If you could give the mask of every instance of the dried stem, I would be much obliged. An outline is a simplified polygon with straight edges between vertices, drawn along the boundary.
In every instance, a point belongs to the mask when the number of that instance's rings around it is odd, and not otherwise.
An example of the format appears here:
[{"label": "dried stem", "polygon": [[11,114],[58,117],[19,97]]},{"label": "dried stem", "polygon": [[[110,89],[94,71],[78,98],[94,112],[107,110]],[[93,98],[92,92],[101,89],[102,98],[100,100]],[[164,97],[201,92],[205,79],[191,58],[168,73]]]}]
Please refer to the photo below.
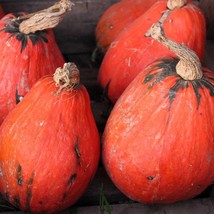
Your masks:
[{"label": "dried stem", "polygon": [[74,5],[73,3],[68,0],[61,0],[49,8],[37,12],[22,16],[17,18],[19,20],[23,20],[20,25],[19,28],[20,32],[25,33],[23,34],[35,33],[36,31],[40,31],[45,29],[52,28],[56,27],[62,20],[67,13],[67,12],[71,10]]},{"label": "dried stem", "polygon": [[[168,9],[166,10],[165,10],[163,14],[160,19],[159,19],[157,23],[161,24],[162,26],[164,22],[167,18],[171,12],[172,11]],[[150,29],[146,32],[145,36],[147,36],[147,37],[151,36],[151,34]]]},{"label": "dried stem", "polygon": [[187,2],[187,0],[168,0],[167,5],[167,7],[171,10],[172,10],[183,7]]},{"label": "dried stem", "polygon": [[[163,24],[173,10],[179,8],[183,7],[187,2],[187,0],[168,0],[167,2],[167,6],[168,10],[167,8],[163,13],[161,17],[157,22],[161,24],[162,26]],[[150,34],[150,29],[146,32],[145,36],[149,37],[151,33]]]},{"label": "dried stem", "polygon": [[198,57],[194,51],[183,45],[175,42],[165,37],[163,29],[160,23],[156,23],[151,27],[150,31],[151,33],[151,37],[165,46],[179,57],[180,61],[178,62],[176,66],[176,70],[177,74],[181,76],[183,79],[188,80],[193,80],[202,78],[203,72],[202,74],[202,69],[200,61]]},{"label": "dried stem", "polygon": [[53,78],[55,82],[57,87],[59,87],[59,89],[57,93],[59,93],[64,89],[72,89],[76,88],[79,84],[80,80],[80,73],[77,67],[74,63],[65,63],[63,67],[64,68],[57,68],[54,74]]}]

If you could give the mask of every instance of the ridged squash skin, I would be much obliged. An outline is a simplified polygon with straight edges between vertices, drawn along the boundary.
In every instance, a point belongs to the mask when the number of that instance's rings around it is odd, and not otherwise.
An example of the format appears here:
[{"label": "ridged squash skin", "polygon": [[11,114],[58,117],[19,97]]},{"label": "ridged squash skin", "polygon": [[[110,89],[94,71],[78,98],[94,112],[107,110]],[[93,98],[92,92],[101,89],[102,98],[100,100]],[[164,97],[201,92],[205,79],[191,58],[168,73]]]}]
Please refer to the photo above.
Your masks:
[{"label": "ridged squash skin", "polygon": [[[150,37],[146,37],[145,35],[152,25],[159,20],[166,9],[166,1],[159,1],[152,6],[149,10],[137,19],[124,31],[116,39],[109,48],[102,62],[98,76],[98,81],[102,88],[107,89],[108,97],[114,104],[128,85],[136,76],[142,70],[151,62],[161,57],[170,56],[175,56],[173,53]],[[163,26],[166,37],[172,39],[172,40],[185,45],[196,52],[200,59],[203,60],[205,46],[206,32],[205,20],[202,11],[193,2],[189,1],[186,5],[181,8],[175,9],[172,11],[164,22]]]},{"label": "ridged squash skin", "polygon": [[58,213],[76,202],[84,192],[93,178],[97,168],[100,156],[100,137],[91,110],[89,96],[86,89],[83,85],[79,85],[76,89],[68,90],[64,90],[57,95],[58,88],[56,87],[52,77],[47,77],[40,80],[29,92],[23,99],[8,115],[1,126],[0,135],[0,191],[3,197],[19,209],[33,213]]},{"label": "ridged squash skin", "polygon": [[8,14],[3,17],[0,21],[0,45],[1,49],[0,58],[1,63],[0,66],[0,125],[10,110],[12,110],[16,105],[25,95],[29,90],[39,79],[45,75],[52,74],[54,73],[55,69],[63,65],[64,63],[64,59],[61,52],[58,47],[56,43],[54,35],[51,29],[40,31],[35,33],[31,33],[27,35],[24,34],[19,31],[19,25],[21,21],[18,20],[14,22],[12,19],[18,16],[24,15],[24,13],[17,14]]},{"label": "ridged squash skin", "polygon": [[158,0],[123,0],[114,4],[108,8],[107,9],[102,15],[99,20],[96,27],[95,36],[96,34],[97,47],[102,50],[103,53],[105,53],[111,44],[123,30],[127,28],[132,22],[148,10],[154,3],[158,1]]},{"label": "ridged squash skin", "polygon": [[104,165],[109,176],[120,191],[133,200],[145,203],[170,203],[190,199],[198,195],[210,185],[211,185],[214,179],[214,79],[214,73],[207,69],[204,69],[204,76],[200,79],[191,81],[187,81],[181,78],[174,70],[178,60],[174,59],[165,59],[150,65],[133,80],[118,100],[115,105],[108,119],[102,139],[102,157]]}]

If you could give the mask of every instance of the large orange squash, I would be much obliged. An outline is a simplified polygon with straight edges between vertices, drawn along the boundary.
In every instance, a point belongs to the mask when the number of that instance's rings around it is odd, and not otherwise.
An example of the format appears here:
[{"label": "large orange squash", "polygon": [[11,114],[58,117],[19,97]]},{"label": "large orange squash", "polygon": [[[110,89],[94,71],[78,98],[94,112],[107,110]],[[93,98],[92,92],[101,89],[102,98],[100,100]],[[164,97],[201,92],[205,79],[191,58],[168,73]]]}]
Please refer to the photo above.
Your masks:
[{"label": "large orange squash", "polygon": [[[0,125],[8,113],[8,112],[14,108],[15,106],[29,90],[36,81],[43,76],[49,74],[53,74],[56,68],[63,65],[64,59],[62,54],[56,43],[53,31],[49,27],[54,27],[49,24],[53,18],[57,19],[62,19],[62,13],[59,17],[60,12],[65,13],[70,9],[70,5],[65,6],[64,9],[60,2],[54,5],[52,10],[49,8],[48,12],[39,12],[36,14],[29,14],[27,15],[22,13],[16,14],[8,14],[0,20],[0,48],[1,46],[0,59],[1,62],[0,67]],[[39,18],[42,23],[38,22]],[[49,29],[43,29],[47,27]],[[45,17],[47,14],[48,18]],[[67,10],[63,10],[67,8]]]},{"label": "large orange squash", "polygon": [[[157,58],[168,55],[174,56],[171,52],[151,38],[145,36],[145,35],[152,24],[158,21],[161,17],[164,11],[172,11],[165,18],[163,25],[167,37],[168,37],[179,43],[185,44],[196,52],[201,60],[204,54],[206,32],[205,21],[203,14],[197,5],[189,1],[181,7],[170,10],[167,7],[166,1],[159,1],[152,6],[147,12],[132,23],[127,30],[123,31],[116,39],[108,50],[102,62],[99,72],[98,81],[103,88],[108,88],[108,96],[113,103],[117,100],[124,90],[139,72],[144,69],[146,65],[147,65]],[[171,2],[171,0],[167,2]]]},{"label": "large orange squash", "polygon": [[97,47],[104,53],[105,53],[110,45],[116,38],[122,30],[123,31],[131,23],[137,18],[148,10],[154,3],[158,1],[158,0],[123,0],[114,4],[105,11],[99,20],[96,28],[95,35],[96,35]]},{"label": "large orange squash", "polygon": [[0,191],[3,197],[19,209],[33,213],[57,213],[76,202],[86,189],[96,171],[100,155],[100,140],[98,132],[91,109],[89,96],[85,87],[79,83],[79,71],[73,63],[66,63],[63,69],[57,69],[54,78],[50,76],[41,79],[29,92],[23,99],[8,115],[1,126],[0,137]]},{"label": "large orange squash", "polygon": [[[116,103],[107,122],[104,132],[102,145],[103,162],[108,174],[116,186],[126,195],[132,199],[140,202],[153,203],[169,203],[193,198],[200,193],[212,183],[214,179],[214,73],[207,69],[203,69],[203,74],[202,74],[199,60],[194,53],[189,50],[185,49],[174,42],[170,41],[170,47],[175,50],[175,44],[177,53],[179,53],[180,60],[176,58],[170,58],[160,59],[152,63],[132,81]],[[165,37],[160,37],[163,42]]]}]

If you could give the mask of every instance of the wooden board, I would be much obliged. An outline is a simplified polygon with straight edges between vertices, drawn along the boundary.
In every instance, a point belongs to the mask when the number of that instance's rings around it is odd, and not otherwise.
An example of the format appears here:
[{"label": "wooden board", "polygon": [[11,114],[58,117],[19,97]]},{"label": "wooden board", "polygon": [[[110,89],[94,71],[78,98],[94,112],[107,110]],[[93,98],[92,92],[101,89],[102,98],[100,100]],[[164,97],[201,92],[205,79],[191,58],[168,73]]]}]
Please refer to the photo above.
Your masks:
[{"label": "wooden board", "polygon": [[[103,214],[213,214],[214,212],[214,202],[212,199],[209,198],[205,199],[196,199],[172,204],[164,205],[149,205],[137,203],[116,204],[109,207],[109,213],[107,207],[94,206],[78,207],[73,207],[62,212],[59,214],[101,214],[101,208],[105,209],[104,210]],[[4,212],[0,214],[26,214],[28,213],[20,212]]]},{"label": "wooden board", "polygon": [[[213,214],[214,212],[214,203],[212,199],[198,199],[194,200],[191,200],[183,202],[179,202],[174,204],[162,205],[149,205],[137,203],[132,203],[122,204],[112,205],[111,208],[111,214],[194,214]],[[75,214],[100,214],[100,206],[93,206],[89,207],[81,207],[73,208],[73,210],[68,210],[60,214],[70,214],[68,213]],[[105,214],[109,214],[106,208]]]}]

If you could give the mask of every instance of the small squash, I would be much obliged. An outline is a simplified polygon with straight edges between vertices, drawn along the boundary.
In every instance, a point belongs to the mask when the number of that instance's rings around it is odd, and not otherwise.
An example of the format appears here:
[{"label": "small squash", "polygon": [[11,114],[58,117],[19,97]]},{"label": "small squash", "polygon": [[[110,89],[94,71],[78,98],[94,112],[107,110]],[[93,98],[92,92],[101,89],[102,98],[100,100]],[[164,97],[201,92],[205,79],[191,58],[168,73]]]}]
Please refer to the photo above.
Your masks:
[{"label": "small squash", "polygon": [[89,96],[85,87],[79,83],[79,71],[73,63],[66,63],[62,69],[58,68],[54,74],[54,78],[50,76],[43,78],[35,85],[23,99],[8,115],[1,126],[0,135],[0,191],[3,197],[16,207],[22,210],[34,213],[57,213],[70,206],[77,201],[86,189],[89,183],[92,179],[96,171],[100,155],[100,140],[99,135],[91,109]]},{"label": "small squash", "polygon": [[16,14],[8,14],[0,20],[0,44],[1,48],[0,57],[1,62],[0,67],[0,125],[10,110],[12,110],[15,106],[24,96],[38,79],[47,74],[53,74],[56,68],[64,64],[64,59],[61,52],[56,43],[53,31],[50,28],[55,26],[61,21],[63,16],[70,10],[72,6],[71,2],[62,0],[46,10],[39,11],[38,13],[29,14],[27,15],[22,13]]},{"label": "small squash", "polygon": [[161,42],[176,53],[180,59],[167,57],[156,61],[152,63],[132,81],[116,103],[107,122],[102,139],[102,154],[103,162],[108,174],[114,183],[125,195],[134,200],[145,203],[169,203],[193,198],[200,193],[212,183],[214,179],[214,146],[213,142],[214,136],[214,73],[207,69],[203,69],[203,75],[202,72],[200,62],[195,53],[186,47],[164,37],[160,32],[160,26],[155,26],[159,29],[158,34],[153,33],[153,38]]},{"label": "small squash", "polygon": [[108,97],[114,104],[125,89],[138,73],[146,67],[146,65],[159,58],[168,55],[174,56],[169,50],[149,37],[145,36],[149,28],[156,22],[161,21],[167,37],[172,39],[175,41],[186,45],[197,53],[200,59],[202,59],[204,54],[206,34],[205,18],[203,14],[196,4],[190,1],[186,2],[185,0],[168,0],[168,2],[164,1],[160,1],[154,4],[150,9],[131,24],[128,29],[123,31],[112,44],[105,55],[100,68],[98,76],[98,81],[103,89],[108,88]]},{"label": "small squash", "polygon": [[137,18],[147,11],[157,0],[123,0],[114,4],[107,9],[100,18],[97,25],[95,33],[96,36],[97,46],[101,51],[101,52],[105,53],[112,42],[114,41],[121,31],[128,27],[128,25],[134,21]]}]

